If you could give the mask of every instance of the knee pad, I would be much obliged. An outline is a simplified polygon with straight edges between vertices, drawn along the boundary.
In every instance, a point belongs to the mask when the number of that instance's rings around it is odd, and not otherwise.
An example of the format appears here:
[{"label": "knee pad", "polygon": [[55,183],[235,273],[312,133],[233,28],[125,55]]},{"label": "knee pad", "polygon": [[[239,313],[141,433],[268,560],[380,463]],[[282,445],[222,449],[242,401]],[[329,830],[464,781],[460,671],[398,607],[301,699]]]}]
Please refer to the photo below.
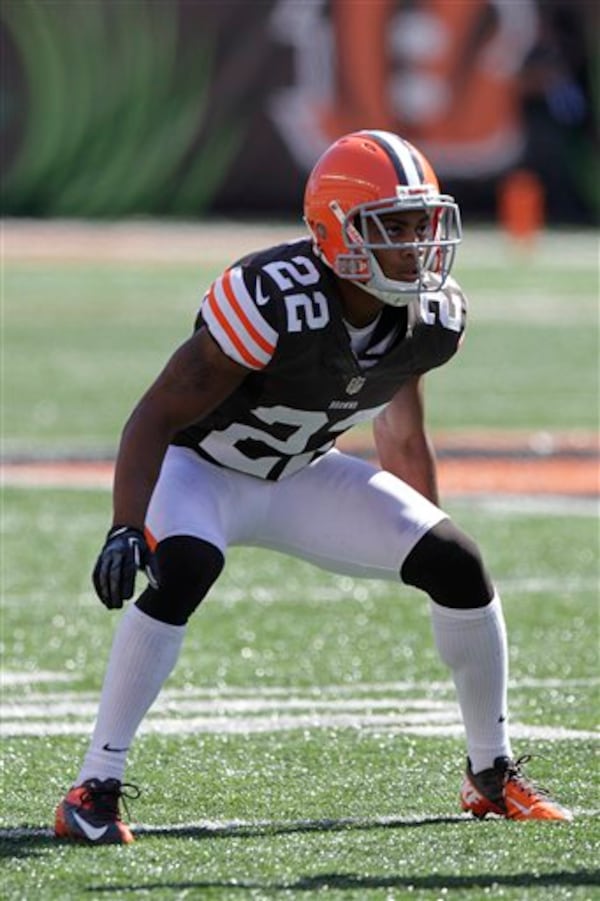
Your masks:
[{"label": "knee pad", "polygon": [[203,540],[189,536],[176,536],[165,539],[158,544],[155,552],[159,568],[160,586],[157,590],[149,586],[144,590],[136,602],[137,607],[155,619],[174,625],[184,625],[205,596],[222,571],[225,562],[222,552],[213,545]]},{"label": "knee pad", "polygon": [[422,589],[438,604],[452,608],[464,609],[485,606],[491,601],[494,593],[493,587],[476,544],[449,520],[444,520],[429,531],[410,552],[402,566],[400,576],[405,583]]}]

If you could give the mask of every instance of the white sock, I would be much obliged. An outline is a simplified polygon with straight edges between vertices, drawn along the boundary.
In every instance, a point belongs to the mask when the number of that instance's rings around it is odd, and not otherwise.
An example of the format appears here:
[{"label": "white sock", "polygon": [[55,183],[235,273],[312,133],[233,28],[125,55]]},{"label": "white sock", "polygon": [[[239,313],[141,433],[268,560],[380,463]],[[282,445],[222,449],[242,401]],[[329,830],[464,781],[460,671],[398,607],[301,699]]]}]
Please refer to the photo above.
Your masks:
[{"label": "white sock", "polygon": [[152,618],[131,604],[127,609],[116,630],[102,691],[98,715],[90,745],[78,776],[77,785],[90,778],[106,779],[113,778],[123,781],[127,751],[143,718],[153,703],[176,663],[184,637],[185,627],[167,624]]},{"label": "white sock", "polygon": [[435,641],[441,658],[451,670],[465,727],[468,753],[474,773],[492,766],[497,756],[512,756],[507,725],[507,697],[508,663],[506,632],[500,599],[496,593],[487,607],[460,609],[448,608],[431,601],[432,622]]}]

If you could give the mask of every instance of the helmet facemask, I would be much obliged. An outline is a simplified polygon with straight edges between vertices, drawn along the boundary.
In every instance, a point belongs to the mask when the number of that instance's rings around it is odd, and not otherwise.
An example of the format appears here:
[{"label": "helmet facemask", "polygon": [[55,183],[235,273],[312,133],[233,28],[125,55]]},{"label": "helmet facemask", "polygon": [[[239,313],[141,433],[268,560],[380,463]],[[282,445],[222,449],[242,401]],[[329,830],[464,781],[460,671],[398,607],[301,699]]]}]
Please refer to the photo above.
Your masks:
[{"label": "helmet facemask", "polygon": [[[342,234],[348,253],[338,253],[333,268],[338,277],[348,279],[386,303],[396,306],[406,305],[412,297],[431,286],[431,278],[426,285],[427,276],[434,275],[437,290],[443,286],[451,270],[462,233],[459,208],[451,196],[440,194],[431,186],[409,187],[397,186],[397,197],[359,204],[345,213],[336,201],[330,202],[330,208],[340,223]],[[415,241],[399,242],[390,237],[382,217],[390,214],[421,210],[429,216],[427,231]],[[386,277],[373,251],[411,249],[414,253],[417,275],[411,282]]]}]

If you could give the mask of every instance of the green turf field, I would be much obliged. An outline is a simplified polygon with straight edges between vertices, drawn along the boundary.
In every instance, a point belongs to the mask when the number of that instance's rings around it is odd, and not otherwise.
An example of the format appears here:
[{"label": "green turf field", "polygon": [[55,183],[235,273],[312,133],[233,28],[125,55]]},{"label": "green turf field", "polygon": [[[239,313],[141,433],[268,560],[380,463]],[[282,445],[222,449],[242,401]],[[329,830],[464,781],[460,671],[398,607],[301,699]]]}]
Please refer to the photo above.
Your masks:
[{"label": "green turf field", "polygon": [[[269,899],[325,897],[345,901],[396,899],[592,899],[600,896],[598,757],[598,523],[589,500],[452,500],[448,509],[479,542],[502,593],[511,643],[511,718],[516,753],[535,752],[528,771],[577,814],[573,824],[478,822],[460,815],[457,799],[464,759],[460,722],[448,676],[433,650],[425,599],[410,589],[330,575],[284,557],[256,550],[232,549],[226,572],[190,625],[182,658],[133,748],[127,777],[144,791],[129,807],[140,838],[132,847],[74,847],[54,842],[50,829],[55,805],[76,774],[91,726],[117,612],[108,613],[93,597],[88,575],[109,519],[108,492],[9,487],[2,492],[2,784],[0,897],[8,899]],[[7,453],[74,453],[112,449],[131,404],[192,321],[196,297],[211,274],[191,267],[6,264],[4,275],[4,443]],[[472,297],[472,327],[460,357],[430,378],[432,428],[597,428],[597,314],[593,247],[577,242],[579,264],[572,269],[548,253],[518,269],[490,250],[464,263],[460,274]]]},{"label": "green turf field", "polygon": [[432,648],[426,604],[416,591],[329,575],[277,555],[233,549],[227,571],[191,625],[182,659],[132,753],[128,777],[145,790],[132,807],[132,818],[143,827],[137,844],[125,849],[62,847],[49,838],[52,809],[78,768],[92,720],[115,615],[107,612],[92,597],[87,574],[105,525],[108,495],[102,492],[6,490],[5,494],[4,723],[3,881],[6,898],[173,897],[250,898],[311,897],[321,891],[340,899],[415,897],[592,898],[599,833],[595,727],[598,707],[596,529],[584,510],[503,511],[456,503],[452,512],[480,540],[503,593],[511,639],[511,701],[515,750],[540,753],[529,769],[577,812],[574,825],[545,825],[471,821],[458,814],[457,795],[463,759],[459,720],[450,683]]},{"label": "green turf field", "polygon": [[[139,396],[178,343],[188,337],[202,294],[220,270],[220,265],[112,263],[8,262],[3,267],[2,293],[4,342],[3,435],[5,452],[72,452],[114,448],[122,423]],[[597,428],[598,421],[598,296],[597,241],[589,234],[544,243],[537,254],[523,260],[490,234],[466,243],[456,272],[470,299],[469,329],[461,353],[449,364],[430,375],[430,418],[433,429],[483,427],[533,429]]]}]

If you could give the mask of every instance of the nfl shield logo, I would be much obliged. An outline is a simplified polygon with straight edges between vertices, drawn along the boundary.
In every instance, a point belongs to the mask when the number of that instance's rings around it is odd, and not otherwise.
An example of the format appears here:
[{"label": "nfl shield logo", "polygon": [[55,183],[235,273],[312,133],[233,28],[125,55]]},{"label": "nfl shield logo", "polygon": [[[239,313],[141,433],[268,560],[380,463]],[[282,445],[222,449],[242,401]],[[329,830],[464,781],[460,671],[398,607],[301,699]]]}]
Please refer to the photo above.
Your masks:
[{"label": "nfl shield logo", "polygon": [[352,395],[358,393],[362,388],[366,380],[364,377],[353,377],[348,383],[346,387],[346,394]]}]

